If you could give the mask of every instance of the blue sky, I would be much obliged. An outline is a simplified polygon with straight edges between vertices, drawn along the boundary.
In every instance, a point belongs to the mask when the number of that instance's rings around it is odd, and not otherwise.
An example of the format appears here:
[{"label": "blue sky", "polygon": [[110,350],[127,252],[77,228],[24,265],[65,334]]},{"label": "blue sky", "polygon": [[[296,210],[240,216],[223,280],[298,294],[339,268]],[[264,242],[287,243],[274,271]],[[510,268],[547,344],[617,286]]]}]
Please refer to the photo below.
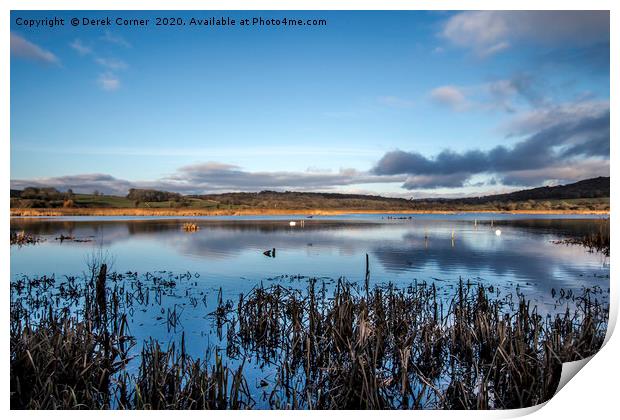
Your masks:
[{"label": "blue sky", "polygon": [[[258,16],[273,18],[327,19],[326,26],[158,27],[152,24],[158,12],[22,12],[11,12],[11,186],[41,185],[86,192],[96,190],[123,195],[130,187],[151,187],[190,193],[227,191],[298,190],[370,193],[408,197],[471,195],[568,182],[609,173],[609,15],[605,12],[223,12],[165,12],[184,19],[228,16],[237,20]],[[67,23],[73,17],[107,18],[150,18],[149,27],[73,27]],[[51,28],[18,26],[17,18],[42,19],[55,16],[64,18],[67,25]]]}]

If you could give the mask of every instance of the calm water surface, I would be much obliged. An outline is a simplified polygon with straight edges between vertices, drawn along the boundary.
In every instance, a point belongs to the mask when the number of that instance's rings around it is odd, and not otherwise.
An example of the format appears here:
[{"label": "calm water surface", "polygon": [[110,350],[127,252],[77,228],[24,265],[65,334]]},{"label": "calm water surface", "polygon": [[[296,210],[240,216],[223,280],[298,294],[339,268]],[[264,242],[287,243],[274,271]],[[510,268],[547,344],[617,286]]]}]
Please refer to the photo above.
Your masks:
[{"label": "calm water surface", "polygon": [[[417,215],[412,219],[390,219],[381,215],[307,219],[277,218],[234,219],[230,218],[147,218],[137,219],[113,218],[11,219],[11,230],[21,230],[41,236],[45,241],[35,246],[11,247],[11,275],[78,275],[86,269],[85,258],[101,246],[113,256],[113,269],[119,272],[134,271],[143,272],[160,270],[199,273],[200,283],[220,287],[231,293],[283,275],[334,278],[344,277],[350,281],[363,280],[365,270],[365,254],[369,254],[372,281],[378,282],[409,283],[414,280],[454,283],[461,277],[499,285],[514,284],[544,295],[552,288],[604,285],[609,272],[608,259],[578,246],[557,245],[552,242],[589,231],[598,222],[594,219],[558,219],[503,215],[494,215],[493,227],[488,215]],[[194,233],[183,232],[181,225],[189,220],[198,224],[201,230]],[[276,247],[276,258],[265,257],[262,252]],[[83,242],[57,240],[61,235],[72,236]],[[297,226],[289,227],[289,220],[297,220]]]}]

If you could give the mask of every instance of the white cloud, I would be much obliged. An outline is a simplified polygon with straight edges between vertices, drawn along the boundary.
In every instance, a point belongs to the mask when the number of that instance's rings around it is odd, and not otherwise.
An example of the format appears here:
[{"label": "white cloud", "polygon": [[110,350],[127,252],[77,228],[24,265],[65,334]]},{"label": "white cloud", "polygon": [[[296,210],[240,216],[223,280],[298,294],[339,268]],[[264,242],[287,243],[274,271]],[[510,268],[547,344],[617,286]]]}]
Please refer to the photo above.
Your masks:
[{"label": "white cloud", "polygon": [[440,35],[455,45],[466,48],[470,48],[480,56],[489,56],[504,50],[517,43],[524,42],[550,46],[563,46],[567,44],[574,46],[582,46],[609,41],[609,11],[469,11],[456,14],[446,21]]},{"label": "white cloud", "polygon": [[82,56],[90,56],[96,64],[106,69],[106,72],[100,75],[97,82],[102,89],[109,91],[115,90],[120,87],[120,79],[113,73],[125,69],[129,66],[125,62],[119,59],[112,57],[107,58],[98,56],[93,48],[84,44],[80,39],[76,39],[68,45],[76,51]]},{"label": "white cloud", "polygon": [[71,48],[72,48],[77,51],[80,55],[88,55],[92,53],[92,48],[83,44],[81,40],[80,39],[76,39],[71,43],[69,44]]},{"label": "white cloud", "polygon": [[377,101],[381,104],[389,107],[398,108],[410,108],[414,106],[414,101],[408,99],[402,98],[395,96],[382,96],[377,98]]},{"label": "white cloud", "polygon": [[484,57],[488,56],[493,55],[509,48],[510,44],[507,42],[500,42],[492,45],[479,51],[480,55]]},{"label": "white cloud", "polygon": [[120,86],[120,80],[114,75],[110,73],[105,73],[100,75],[98,79],[99,84],[102,89],[108,91],[112,91],[117,90]]},{"label": "white cloud", "polygon": [[443,36],[455,44],[461,46],[472,47],[478,50],[488,51],[503,42],[502,38],[505,38],[508,32],[508,24],[499,12],[476,11],[478,12],[466,12],[460,13],[450,18],[445,25],[442,32]]},{"label": "white cloud", "polygon": [[97,57],[96,59],[95,57],[95,62],[100,65],[111,70],[120,70],[125,69],[127,68],[127,64],[123,61],[115,58],[107,58]]},{"label": "white cloud", "polygon": [[445,86],[441,86],[432,90],[430,96],[437,103],[448,106],[455,110],[460,111],[466,110],[469,106],[468,101],[462,89],[456,86],[447,85]]},{"label": "white cloud", "polygon": [[500,79],[474,85],[463,86],[449,85],[441,86],[431,91],[431,99],[440,104],[448,106],[457,111],[475,110],[484,111],[503,111],[511,113],[518,111],[520,107],[533,105],[538,108],[546,105],[550,100],[542,95],[537,81],[533,78],[526,74],[519,74],[509,79]]},{"label": "white cloud", "polygon": [[11,54],[15,56],[33,60],[48,64],[60,65],[60,61],[53,53],[44,49],[20,36],[11,32],[10,37]]},{"label": "white cloud", "polygon": [[106,31],[104,35],[100,39],[105,41],[109,43],[115,44],[126,48],[130,48],[133,46],[121,36],[117,34],[114,34],[109,31]]}]

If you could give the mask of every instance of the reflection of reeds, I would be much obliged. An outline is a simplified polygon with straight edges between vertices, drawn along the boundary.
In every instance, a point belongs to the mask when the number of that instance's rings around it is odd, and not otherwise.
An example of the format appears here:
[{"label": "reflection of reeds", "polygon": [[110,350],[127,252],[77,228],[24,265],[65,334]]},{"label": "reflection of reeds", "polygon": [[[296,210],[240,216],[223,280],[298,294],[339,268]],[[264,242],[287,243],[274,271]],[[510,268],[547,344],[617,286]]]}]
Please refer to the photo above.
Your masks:
[{"label": "reflection of reeds", "polygon": [[[215,309],[209,314],[227,349],[207,354],[203,360],[194,358],[186,352],[184,331],[177,342],[165,347],[153,340],[144,343],[141,352],[135,354],[137,369],[127,370],[133,340],[127,330],[127,315],[136,306],[162,305],[162,295],[175,296],[180,281],[193,278],[190,273],[169,280],[150,274],[141,279],[134,273],[108,273],[104,263],[82,284],[72,277],[58,286],[54,299],[45,298],[56,282],[53,278],[21,279],[11,284],[11,408],[126,408],[131,409],[252,408],[259,397],[272,408],[470,408],[474,409],[527,407],[547,401],[556,390],[562,363],[590,356],[600,348],[606,333],[608,306],[598,300],[599,289],[586,289],[578,296],[560,291],[559,303],[571,302],[572,310],[544,318],[524,296],[500,296],[498,290],[461,282],[455,289],[443,290],[431,285],[414,283],[407,287],[358,285],[339,280],[329,292],[325,284],[310,278],[306,290],[276,285],[266,288],[260,285],[234,302],[225,300],[219,290]],[[258,365],[271,366],[275,374],[251,389],[247,380],[246,361],[254,359]],[[169,330],[182,326],[175,302],[165,321]],[[78,311],[66,311],[66,307],[79,307]],[[59,299],[69,303],[58,307]]]},{"label": "reflection of reeds", "polygon": [[150,409],[239,409],[246,408],[252,403],[246,381],[242,374],[243,364],[236,370],[229,369],[218,354],[215,355],[215,362],[210,366],[199,359],[195,360],[186,354],[183,336],[179,350],[173,345],[163,351],[157,342],[151,341],[145,344],[141,354],[141,365],[136,379],[124,374],[121,384],[124,390],[130,389],[131,384],[135,383],[134,390],[128,395],[123,395],[121,408]]},{"label": "reflection of reeds", "polygon": [[609,219],[603,219],[598,224],[598,230],[589,232],[580,237],[576,237],[563,240],[556,242],[559,243],[581,245],[586,247],[591,251],[601,252],[607,256],[610,256],[610,230]]},{"label": "reflection of reeds", "polygon": [[584,236],[581,240],[583,244],[590,249],[602,252],[609,257],[610,251],[610,232],[609,219],[604,219],[606,220],[600,222],[598,231],[590,233]]}]

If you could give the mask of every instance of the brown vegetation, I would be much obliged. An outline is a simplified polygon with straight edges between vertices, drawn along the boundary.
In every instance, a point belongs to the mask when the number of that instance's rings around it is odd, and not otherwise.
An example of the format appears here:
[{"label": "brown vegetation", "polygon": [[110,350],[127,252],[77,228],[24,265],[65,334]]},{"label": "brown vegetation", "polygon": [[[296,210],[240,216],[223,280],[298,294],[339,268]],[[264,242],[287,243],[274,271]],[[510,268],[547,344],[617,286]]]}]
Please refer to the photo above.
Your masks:
[{"label": "brown vegetation", "polygon": [[195,223],[184,223],[182,227],[183,230],[187,232],[195,232],[199,230],[201,228]]},{"label": "brown vegetation", "polygon": [[[547,401],[555,392],[561,371],[561,363],[591,356],[601,347],[607,330],[608,308],[600,288],[584,289],[579,296],[562,292],[556,303],[568,308],[553,316],[541,316],[535,306],[519,295],[500,296],[497,289],[462,282],[445,296],[446,291],[417,281],[404,289],[388,284],[372,287],[339,281],[330,293],[324,284],[310,278],[306,291],[282,286],[258,287],[234,302],[218,299],[217,308],[208,315],[216,322],[218,335],[226,338],[225,355],[216,351],[215,358],[195,359],[186,353],[183,332],[178,343],[164,348],[153,340],[143,343],[141,353],[130,354],[134,341],[127,328],[127,313],[145,297],[148,304],[147,280],[161,293],[175,294],[176,284],[149,275],[141,282],[130,272],[125,275],[107,273],[105,264],[101,264],[84,286],[74,278],[66,279],[53,299],[45,297],[56,281],[52,278],[22,279],[11,283],[11,319],[10,362],[11,408],[124,408],[128,409],[253,408],[259,398],[270,408],[354,409],[427,408],[487,409],[527,407]],[[249,360],[276,368],[275,377],[262,382],[252,391],[245,376],[244,364]],[[137,358],[139,369],[125,369],[133,356]],[[177,318],[169,312],[167,323],[176,325]],[[79,311],[73,312],[64,309],[79,304]],[[224,360],[235,361],[237,368],[230,368]]]},{"label": "brown vegetation", "polygon": [[[454,214],[458,212],[456,211],[438,210],[378,210],[356,209],[311,209],[307,210],[291,209],[223,209],[201,208],[69,208],[42,209],[28,208],[11,208],[11,217],[46,217],[69,216],[202,216],[232,216],[269,215],[312,215],[323,216],[347,214]],[[605,215],[609,214],[609,209],[605,210],[515,210],[511,211],[485,210],[458,211],[460,213],[474,212],[479,213],[541,214],[594,214]]]},{"label": "brown vegetation", "polygon": [[12,231],[10,234],[10,245],[19,245],[19,246],[39,243],[41,240],[41,238],[23,231],[17,232]]}]

